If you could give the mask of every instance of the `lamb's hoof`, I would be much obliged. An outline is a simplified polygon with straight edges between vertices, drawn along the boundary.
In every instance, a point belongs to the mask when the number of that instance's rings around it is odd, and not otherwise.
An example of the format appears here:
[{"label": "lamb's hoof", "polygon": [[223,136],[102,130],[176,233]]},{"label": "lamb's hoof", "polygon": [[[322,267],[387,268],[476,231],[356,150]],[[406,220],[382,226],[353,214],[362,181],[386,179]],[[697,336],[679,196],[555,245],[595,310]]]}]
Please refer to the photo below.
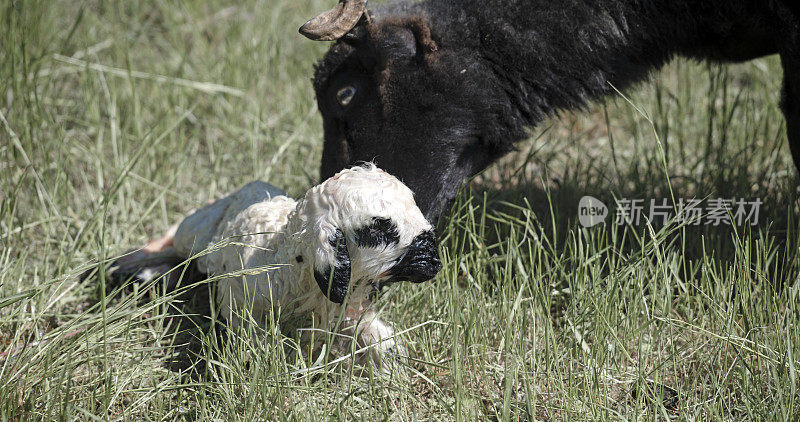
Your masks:
[{"label": "lamb's hoof", "polygon": [[406,366],[408,365],[408,353],[405,347],[401,343],[396,343],[392,346],[384,350],[381,359],[381,366],[385,372],[391,372],[404,371]]},{"label": "lamb's hoof", "polygon": [[396,339],[394,340],[388,340],[384,341],[386,344],[377,345],[368,352],[369,359],[374,366],[384,373],[393,375],[405,373],[408,362],[408,354],[405,347]]}]

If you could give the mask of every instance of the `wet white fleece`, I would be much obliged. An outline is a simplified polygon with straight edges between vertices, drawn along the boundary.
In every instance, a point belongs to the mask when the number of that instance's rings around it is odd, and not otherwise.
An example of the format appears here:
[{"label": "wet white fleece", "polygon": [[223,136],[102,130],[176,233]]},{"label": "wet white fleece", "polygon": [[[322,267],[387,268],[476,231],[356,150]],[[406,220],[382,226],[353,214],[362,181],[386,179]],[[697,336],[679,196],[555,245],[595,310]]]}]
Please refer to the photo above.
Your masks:
[{"label": "wet white fleece", "polygon": [[[195,212],[180,223],[174,238],[175,249],[181,257],[199,256],[197,263],[200,271],[219,278],[216,298],[221,313],[232,328],[240,327],[245,317],[262,326],[271,316],[280,314],[280,323],[298,328],[319,328],[326,330],[339,326],[339,347],[349,349],[349,338],[354,338],[360,347],[377,343],[368,356],[380,365],[383,352],[396,348],[391,327],[380,321],[373,310],[370,295],[371,290],[387,277],[386,273],[402,255],[415,236],[432,228],[416,205],[411,191],[396,178],[370,164],[345,170],[311,189],[298,202],[286,196],[279,189],[262,182],[255,182]],[[331,302],[322,292],[314,277],[314,270],[322,271],[336,265],[335,249],[329,242],[338,229],[346,236],[351,268],[350,296],[342,305]],[[371,223],[375,217],[391,219],[398,227],[399,243],[377,247],[361,247],[355,241],[355,231]],[[311,331],[304,331],[302,339],[310,339]],[[317,331],[313,336],[319,340],[325,335]]]}]

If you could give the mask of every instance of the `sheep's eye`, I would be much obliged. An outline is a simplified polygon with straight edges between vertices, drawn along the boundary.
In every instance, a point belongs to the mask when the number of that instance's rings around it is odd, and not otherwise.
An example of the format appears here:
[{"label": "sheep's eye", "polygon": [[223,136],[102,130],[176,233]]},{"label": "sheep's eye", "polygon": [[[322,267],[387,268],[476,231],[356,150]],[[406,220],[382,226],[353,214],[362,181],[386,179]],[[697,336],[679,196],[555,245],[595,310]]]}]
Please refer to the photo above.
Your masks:
[{"label": "sheep's eye", "polygon": [[350,104],[356,93],[357,89],[353,86],[348,85],[337,92],[336,97],[339,104],[343,107],[345,107]]}]

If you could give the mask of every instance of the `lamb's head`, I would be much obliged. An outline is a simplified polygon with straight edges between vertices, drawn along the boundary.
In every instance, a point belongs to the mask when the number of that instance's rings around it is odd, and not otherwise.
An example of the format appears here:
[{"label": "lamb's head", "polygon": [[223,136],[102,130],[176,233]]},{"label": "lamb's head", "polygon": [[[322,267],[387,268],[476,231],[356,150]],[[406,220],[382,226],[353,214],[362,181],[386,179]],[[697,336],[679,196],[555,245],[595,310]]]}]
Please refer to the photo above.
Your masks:
[{"label": "lamb's head", "polygon": [[315,280],[321,290],[332,302],[343,303],[349,292],[360,300],[380,286],[397,281],[421,282],[432,279],[441,269],[433,228],[416,205],[411,190],[394,177],[371,164],[344,170],[308,191],[299,202],[290,220],[288,230],[296,236],[304,261],[310,258]]}]

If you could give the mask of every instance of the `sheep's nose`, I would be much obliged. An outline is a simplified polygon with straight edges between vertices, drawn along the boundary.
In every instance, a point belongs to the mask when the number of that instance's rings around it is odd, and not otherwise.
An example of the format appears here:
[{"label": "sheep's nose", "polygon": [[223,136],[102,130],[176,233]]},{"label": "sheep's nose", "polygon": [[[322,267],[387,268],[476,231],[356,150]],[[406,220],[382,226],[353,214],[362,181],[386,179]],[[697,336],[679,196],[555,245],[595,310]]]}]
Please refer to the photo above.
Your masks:
[{"label": "sheep's nose", "polygon": [[442,266],[438,253],[434,232],[431,230],[416,236],[407,248],[406,252],[398,263],[394,266],[390,272],[391,276],[396,279],[402,281],[411,281],[417,283],[423,282],[432,279],[441,270]]}]

